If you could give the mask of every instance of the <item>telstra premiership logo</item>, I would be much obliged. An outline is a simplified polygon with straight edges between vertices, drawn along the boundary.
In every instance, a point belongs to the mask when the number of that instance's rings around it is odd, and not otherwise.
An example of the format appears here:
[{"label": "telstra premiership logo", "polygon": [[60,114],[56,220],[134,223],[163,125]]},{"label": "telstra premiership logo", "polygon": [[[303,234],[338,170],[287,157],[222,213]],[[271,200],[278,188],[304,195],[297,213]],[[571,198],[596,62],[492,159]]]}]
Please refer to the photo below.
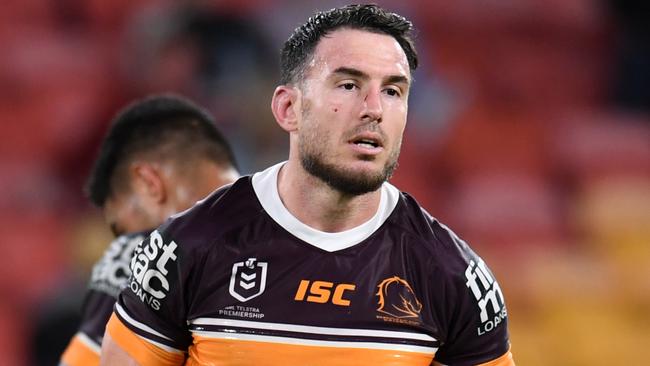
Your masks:
[{"label": "telstra premiership logo", "polygon": [[262,262],[257,262],[257,258],[249,258],[243,262],[234,263],[232,269],[232,273],[229,286],[229,294],[241,302],[245,302],[254,298],[262,294],[265,289],[268,263]]}]

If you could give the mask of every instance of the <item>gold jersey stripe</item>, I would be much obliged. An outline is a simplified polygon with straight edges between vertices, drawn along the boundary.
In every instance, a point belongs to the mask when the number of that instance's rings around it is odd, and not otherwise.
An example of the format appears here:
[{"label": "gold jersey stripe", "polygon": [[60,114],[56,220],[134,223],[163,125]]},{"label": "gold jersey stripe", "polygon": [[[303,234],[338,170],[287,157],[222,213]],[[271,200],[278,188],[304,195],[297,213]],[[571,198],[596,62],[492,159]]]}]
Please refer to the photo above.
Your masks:
[{"label": "gold jersey stripe", "polygon": [[95,366],[99,365],[100,357],[98,353],[88,345],[82,341],[79,335],[75,335],[63,354],[61,360],[66,366]]},{"label": "gold jersey stripe", "polygon": [[271,343],[245,340],[205,338],[194,334],[194,342],[189,351],[190,360],[188,360],[187,365],[198,365],[211,364],[225,366],[257,365],[274,366],[302,365],[319,366],[358,366],[365,365],[400,366],[429,366],[432,360],[432,354],[378,349],[368,349],[343,347],[339,348],[321,346]]}]

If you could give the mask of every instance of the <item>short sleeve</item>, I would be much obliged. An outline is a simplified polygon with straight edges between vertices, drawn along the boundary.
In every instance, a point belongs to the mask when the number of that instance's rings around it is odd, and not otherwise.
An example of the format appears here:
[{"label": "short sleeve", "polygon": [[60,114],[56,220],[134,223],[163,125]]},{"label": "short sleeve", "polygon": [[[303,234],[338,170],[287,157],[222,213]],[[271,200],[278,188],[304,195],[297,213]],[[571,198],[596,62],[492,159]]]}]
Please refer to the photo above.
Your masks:
[{"label": "short sleeve", "polygon": [[446,340],[441,346],[435,356],[435,362],[446,365],[476,365],[485,364],[497,366],[514,365],[510,352],[507,311],[504,296],[496,278],[483,260],[469,248],[470,247],[451,232],[451,238],[454,244],[455,257],[450,266],[445,293]]},{"label": "short sleeve", "polygon": [[[186,308],[184,299],[185,283],[192,265],[184,258],[181,248],[163,228],[152,232],[135,250],[130,266],[132,272],[126,287],[119,295],[114,311],[114,316],[109,323],[108,331],[115,342],[131,355],[147,353],[152,350],[166,354],[172,359],[177,355],[182,355],[190,345],[192,339],[186,324]],[[134,343],[133,339],[142,340]]]}]

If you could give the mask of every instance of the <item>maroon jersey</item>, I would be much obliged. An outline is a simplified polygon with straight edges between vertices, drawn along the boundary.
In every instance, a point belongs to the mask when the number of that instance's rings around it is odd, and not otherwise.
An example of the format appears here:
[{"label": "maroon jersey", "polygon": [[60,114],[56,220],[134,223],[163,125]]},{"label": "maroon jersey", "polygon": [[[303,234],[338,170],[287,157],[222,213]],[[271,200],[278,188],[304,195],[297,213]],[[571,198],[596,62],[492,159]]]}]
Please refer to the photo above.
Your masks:
[{"label": "maroon jersey", "polygon": [[414,199],[387,183],[382,186],[380,205],[374,217],[356,228],[338,233],[321,232],[301,223],[282,204],[277,191],[279,164],[220,189],[191,209],[173,218],[153,233],[137,249],[131,263],[133,273],[126,288],[120,295],[109,328],[112,338],[142,364],[233,365],[255,364],[274,365],[429,365],[433,362],[452,365],[474,365],[492,361],[491,365],[513,365],[509,351],[506,309],[502,293],[493,275],[482,260],[456,235],[425,212]]},{"label": "maroon jersey", "polygon": [[126,285],[131,273],[130,264],[133,253],[136,247],[146,236],[150,231],[130,234],[117,237],[108,247],[99,261],[94,265],[86,296],[82,308],[82,317],[79,329],[64,352],[60,364],[67,366],[86,366],[99,365],[99,358],[101,345],[107,323],[112,313],[118,294]]}]

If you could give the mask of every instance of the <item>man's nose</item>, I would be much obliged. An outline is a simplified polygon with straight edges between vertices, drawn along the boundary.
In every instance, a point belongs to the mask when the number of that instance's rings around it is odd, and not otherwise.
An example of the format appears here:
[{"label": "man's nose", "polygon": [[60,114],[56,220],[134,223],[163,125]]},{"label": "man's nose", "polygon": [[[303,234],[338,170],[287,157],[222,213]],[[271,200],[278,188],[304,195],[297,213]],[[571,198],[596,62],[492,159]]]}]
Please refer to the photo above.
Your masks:
[{"label": "man's nose", "polygon": [[373,121],[381,122],[383,113],[383,110],[381,98],[381,91],[373,88],[365,94],[363,104],[363,108],[361,114],[361,118],[366,120]]}]

